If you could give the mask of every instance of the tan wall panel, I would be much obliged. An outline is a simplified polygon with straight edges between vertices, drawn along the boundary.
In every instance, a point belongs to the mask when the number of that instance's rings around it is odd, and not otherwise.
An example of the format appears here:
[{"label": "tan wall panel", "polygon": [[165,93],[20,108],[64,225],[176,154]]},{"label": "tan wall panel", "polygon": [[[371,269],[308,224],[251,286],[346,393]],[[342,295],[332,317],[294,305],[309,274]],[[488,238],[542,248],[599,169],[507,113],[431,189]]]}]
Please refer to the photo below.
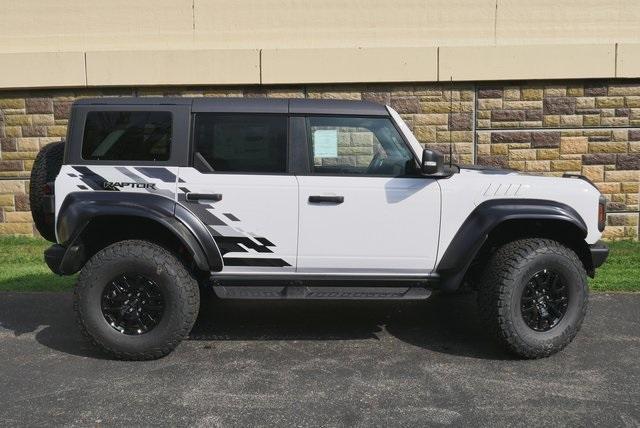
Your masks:
[{"label": "tan wall panel", "polygon": [[479,44],[492,42],[494,33],[494,0],[321,0],[308,1],[284,0],[235,0],[232,7],[227,0],[195,0],[195,41],[200,44],[216,43],[229,47],[294,48],[319,47],[382,47],[395,46]]},{"label": "tan wall panel", "polygon": [[60,52],[58,53],[16,53],[0,54],[0,88],[27,88],[50,87],[70,87],[85,86],[84,54],[80,52]]},{"label": "tan wall panel", "polygon": [[640,0],[538,0],[532,1],[510,0],[497,0],[496,18],[496,43],[506,45],[528,44],[532,45],[550,43],[558,44],[571,43],[587,44],[594,43],[601,44],[628,41],[638,41],[640,37]]},{"label": "tan wall panel", "polygon": [[262,50],[262,84],[296,83],[329,83],[374,82],[431,81],[437,81],[437,48],[433,47],[423,48],[379,48],[343,49],[306,49]]},{"label": "tan wall panel", "polygon": [[441,81],[447,81],[451,76],[455,80],[502,80],[535,79],[586,78],[594,78],[615,77],[615,45],[609,45],[540,45],[538,46],[456,47],[441,47],[439,55],[439,77]]},{"label": "tan wall panel", "polygon": [[156,51],[119,51],[87,52],[87,85],[92,86],[154,85],[173,84],[185,85],[194,84],[256,84],[260,83],[259,50],[230,50]]},{"label": "tan wall panel", "polygon": [[640,44],[618,44],[617,65],[617,77],[629,78],[640,76]]},{"label": "tan wall panel", "polygon": [[35,51],[119,49],[123,50],[138,47],[150,46],[167,49],[180,44],[184,46],[191,41],[193,22],[192,0],[14,0],[6,0],[0,8],[0,51]]}]

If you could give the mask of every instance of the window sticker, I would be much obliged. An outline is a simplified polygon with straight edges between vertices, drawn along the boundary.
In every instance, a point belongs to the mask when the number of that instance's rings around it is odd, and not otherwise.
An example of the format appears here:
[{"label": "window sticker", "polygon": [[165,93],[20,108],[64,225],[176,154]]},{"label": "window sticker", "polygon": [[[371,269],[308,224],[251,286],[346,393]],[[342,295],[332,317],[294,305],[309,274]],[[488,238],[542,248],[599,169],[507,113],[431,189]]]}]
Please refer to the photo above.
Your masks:
[{"label": "window sticker", "polygon": [[338,157],[338,133],[336,128],[331,130],[315,130],[313,133],[313,137],[314,157]]}]

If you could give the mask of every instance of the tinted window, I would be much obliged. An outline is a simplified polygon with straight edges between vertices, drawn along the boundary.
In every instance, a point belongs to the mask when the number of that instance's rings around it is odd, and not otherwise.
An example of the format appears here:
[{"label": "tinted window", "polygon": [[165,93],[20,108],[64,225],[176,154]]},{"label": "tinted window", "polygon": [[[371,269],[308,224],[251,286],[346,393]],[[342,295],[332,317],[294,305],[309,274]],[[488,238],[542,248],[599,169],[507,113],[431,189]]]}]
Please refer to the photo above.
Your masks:
[{"label": "tinted window", "polygon": [[406,146],[400,135],[389,119],[383,118],[348,117],[344,116],[338,117],[317,116],[309,118],[309,125],[311,148],[312,172],[322,174],[355,175],[400,176],[415,173],[416,165],[412,154]]},{"label": "tinted window", "polygon": [[82,152],[83,158],[89,160],[165,161],[169,159],[172,127],[171,112],[151,112],[137,111],[133,112],[119,111],[94,111],[88,113],[85,125]]},{"label": "tinted window", "polygon": [[287,116],[273,115],[223,115],[203,113],[196,115],[195,132],[196,155],[200,154],[214,171],[229,172],[264,172],[277,173],[286,171],[287,145]]}]

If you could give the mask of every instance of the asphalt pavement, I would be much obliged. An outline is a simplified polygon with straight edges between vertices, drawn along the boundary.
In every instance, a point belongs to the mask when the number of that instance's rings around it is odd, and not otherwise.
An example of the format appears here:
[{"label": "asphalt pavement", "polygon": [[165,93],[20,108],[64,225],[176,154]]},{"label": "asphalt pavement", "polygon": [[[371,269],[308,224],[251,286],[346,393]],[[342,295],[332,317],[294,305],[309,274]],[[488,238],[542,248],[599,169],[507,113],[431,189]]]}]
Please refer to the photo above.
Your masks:
[{"label": "asphalt pavement", "polygon": [[207,297],[191,337],[164,359],[148,362],[109,361],[86,342],[75,325],[70,293],[0,293],[0,426],[176,425],[181,426],[400,426],[455,425],[496,426],[569,425],[640,426],[640,294],[593,294],[586,322],[574,343],[562,352],[544,360],[520,361],[505,353],[482,328],[472,296],[435,296],[426,302],[280,302],[218,301]]}]

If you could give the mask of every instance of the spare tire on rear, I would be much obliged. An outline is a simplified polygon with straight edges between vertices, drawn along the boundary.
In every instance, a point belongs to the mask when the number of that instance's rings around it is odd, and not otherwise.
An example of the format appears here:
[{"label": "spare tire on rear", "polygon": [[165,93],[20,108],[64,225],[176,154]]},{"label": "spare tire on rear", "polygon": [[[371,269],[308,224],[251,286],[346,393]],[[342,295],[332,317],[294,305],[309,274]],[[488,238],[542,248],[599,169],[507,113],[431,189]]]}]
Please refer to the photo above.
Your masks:
[{"label": "spare tire on rear", "polygon": [[64,141],[49,144],[42,148],[35,159],[31,172],[29,195],[30,206],[33,219],[38,232],[46,239],[53,242],[56,242],[55,229],[54,214],[47,209],[48,197],[52,194],[53,190],[48,184],[54,181],[60,170],[63,162],[64,146]]}]

